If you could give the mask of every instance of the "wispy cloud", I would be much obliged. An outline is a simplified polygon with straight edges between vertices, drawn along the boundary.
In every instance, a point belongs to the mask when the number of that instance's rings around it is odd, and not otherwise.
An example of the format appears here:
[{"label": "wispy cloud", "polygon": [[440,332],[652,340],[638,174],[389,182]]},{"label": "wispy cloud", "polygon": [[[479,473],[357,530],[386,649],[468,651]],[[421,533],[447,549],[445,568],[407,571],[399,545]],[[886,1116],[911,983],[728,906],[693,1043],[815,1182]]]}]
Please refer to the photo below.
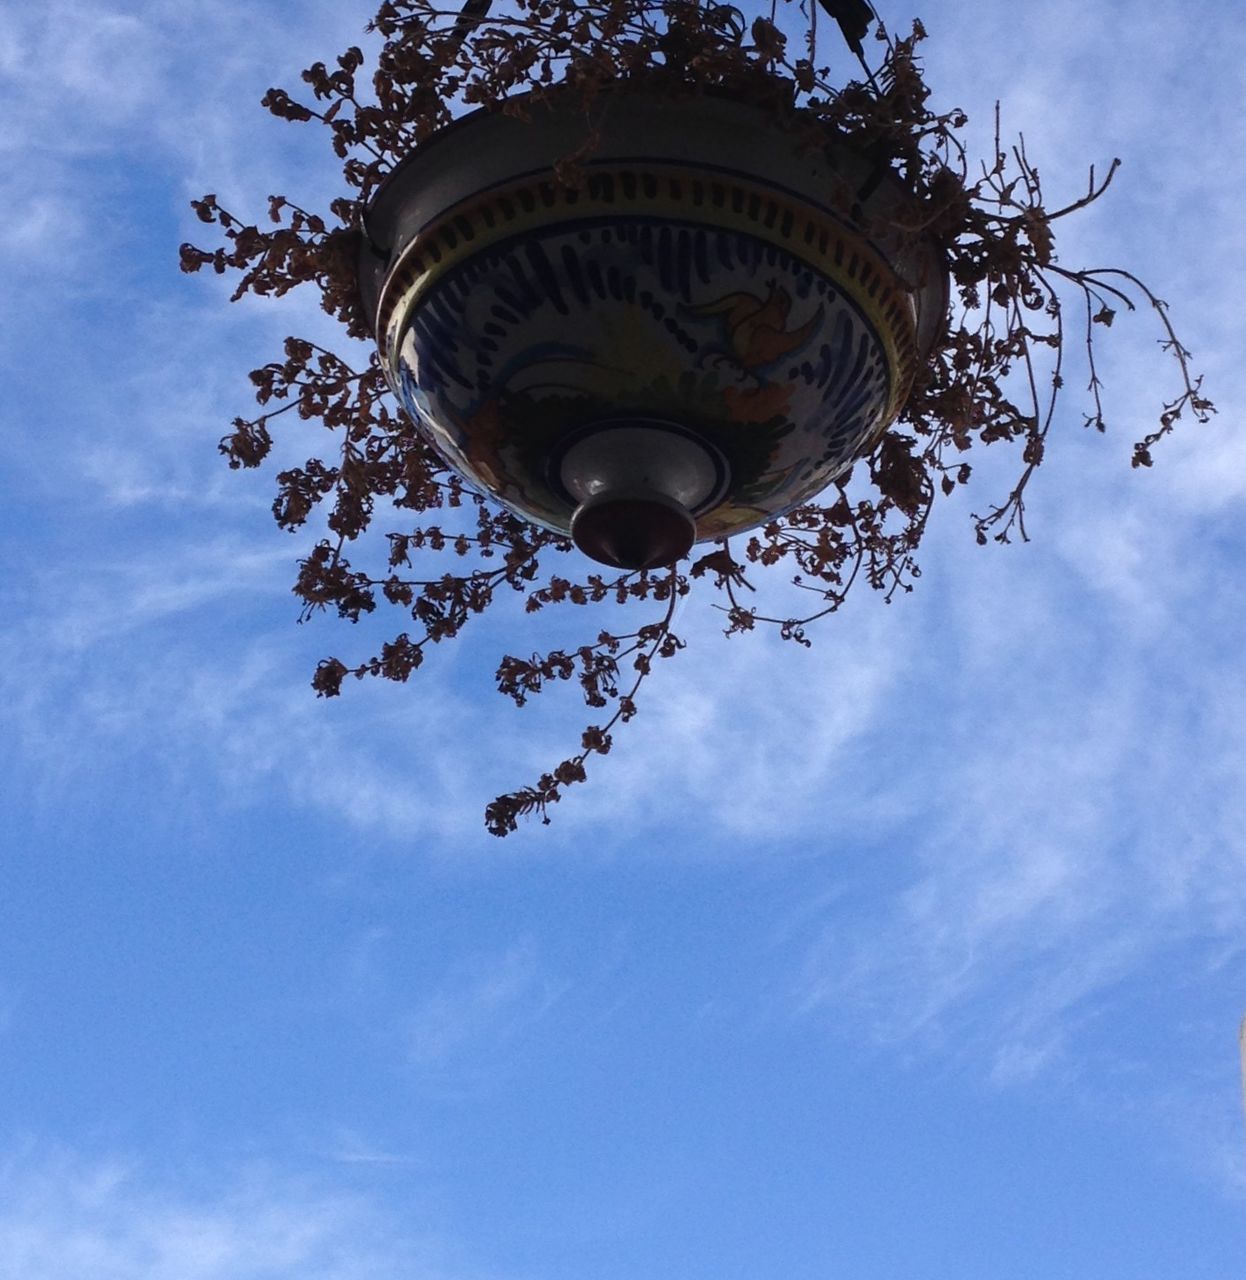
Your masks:
[{"label": "wispy cloud", "polygon": [[357,1194],[255,1168],[216,1179],[210,1191],[185,1178],[166,1180],[130,1160],[84,1158],[70,1152],[31,1148],[0,1163],[0,1270],[23,1280],[135,1280],[282,1280],[454,1280],[467,1274],[436,1236],[408,1218],[401,1223]]},{"label": "wispy cloud", "polygon": [[[880,1043],[938,1049],[1002,1085],[1077,1072],[1090,1052],[1119,1063],[1131,1050],[1108,1042],[1133,999],[1190,984],[1196,990],[1241,971],[1246,925],[1246,692],[1240,669],[1245,599],[1239,569],[1243,380],[1224,337],[1241,329],[1237,303],[1218,265],[1238,257],[1240,184],[1215,159],[1243,129],[1239,113],[1184,70],[1194,62],[1215,82],[1239,81],[1243,36],[1211,5],[1181,15],[1124,5],[1047,4],[1017,12],[986,6],[965,14],[976,36],[967,41],[955,15],[931,15],[928,55],[942,104],[963,103],[988,143],[994,98],[1004,99],[1004,130],[1021,128],[1048,190],[1075,196],[1081,157],[1098,165],[1120,153],[1127,164],[1098,210],[1062,229],[1057,246],[1068,261],[1121,261],[1155,284],[1196,355],[1222,414],[1209,428],[1187,427],[1161,449],[1154,473],[1130,472],[1127,445],[1153,425],[1159,401],[1172,386],[1147,309],[1121,319],[1099,344],[1112,432],[1105,440],[1079,432],[1075,401],[1083,369],[1068,373],[1067,416],[1058,423],[1029,511],[1035,544],[1001,551],[966,548],[952,512],[942,512],[926,551],[922,595],[896,609],[912,639],[860,744],[883,778],[876,817],[850,809],[849,840],[884,839],[887,871],[855,873],[884,889],[863,905],[846,866],[812,877],[828,896],[820,912],[801,914],[803,964],[792,1007],[831,1016]],[[905,726],[901,702],[921,718]]]},{"label": "wispy cloud", "polygon": [[499,1046],[538,1024],[566,991],[566,983],[551,976],[540,961],[534,942],[524,939],[497,955],[481,956],[460,965],[446,977],[440,987],[421,999],[405,1023],[411,1061],[422,1067],[439,1067],[454,1062],[460,1069],[456,1077],[462,1079],[462,1067],[470,1068],[463,1055],[469,1049],[481,1052],[486,1060],[497,1062]]},{"label": "wispy cloud", "polygon": [[[996,568],[975,586],[962,578],[956,608],[938,613],[948,651],[966,655],[945,694],[925,695],[926,716],[944,723],[892,783],[924,817],[912,825],[908,848],[892,852],[899,892],[876,899],[862,916],[852,900],[833,899],[807,952],[797,1002],[805,1010],[855,1011],[854,1022],[885,1042],[911,1040],[972,1053],[997,1082],[1014,1081],[1065,1065],[1065,1049],[1086,1041],[1085,1026],[1110,1008],[1120,992],[1157,983],[1156,966],[1181,945],[1184,966],[1206,967],[1246,948],[1246,686],[1240,678],[1235,598],[1202,605],[1202,613],[1170,608],[1128,554],[1086,557],[1072,540],[1056,556],[1011,577]],[[1052,576],[1061,567],[1082,573],[1083,592],[1053,594]],[[1210,602],[1221,565],[1203,561],[1194,592]],[[1197,524],[1184,526],[1175,559],[1190,565]]]},{"label": "wispy cloud", "polygon": [[402,1166],[410,1163],[411,1157],[390,1150],[376,1144],[354,1129],[339,1128],[328,1150],[328,1158],[337,1163],[349,1165],[382,1166]]}]

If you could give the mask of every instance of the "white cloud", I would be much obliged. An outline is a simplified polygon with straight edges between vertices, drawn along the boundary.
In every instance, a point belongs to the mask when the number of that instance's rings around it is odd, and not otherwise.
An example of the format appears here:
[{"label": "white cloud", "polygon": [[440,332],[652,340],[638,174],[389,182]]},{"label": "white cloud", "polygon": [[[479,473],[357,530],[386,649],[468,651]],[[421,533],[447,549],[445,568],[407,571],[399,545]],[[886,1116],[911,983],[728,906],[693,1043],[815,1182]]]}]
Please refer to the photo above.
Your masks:
[{"label": "white cloud", "polygon": [[465,1274],[434,1235],[404,1215],[403,1225],[358,1194],[254,1167],[213,1178],[211,1190],[202,1178],[163,1178],[132,1160],[88,1158],[69,1152],[30,1147],[0,1162],[0,1275],[6,1280],[231,1280],[450,1280]]},{"label": "white cloud", "polygon": [[[913,646],[924,616],[906,599],[885,612],[867,598],[863,609],[826,621],[813,655],[759,636],[721,642],[712,614],[688,621],[695,647],[658,672],[636,724],[621,731],[614,755],[592,762],[592,783],[571,791],[546,842],[639,825],[651,832],[703,823],[725,849],[772,837],[775,844],[816,830],[828,800],[842,820],[861,820],[869,808],[913,813],[914,796],[886,780],[892,754],[879,723],[900,734]],[[458,718],[495,745],[483,772],[521,784],[566,753],[586,718],[569,688],[545,694],[557,711],[509,716],[504,706],[466,708],[433,674],[451,661],[437,649],[411,688],[368,695],[352,683],[344,697],[350,712],[315,701],[305,687],[307,667],[275,656],[290,633],[279,621],[253,651],[221,665],[185,646],[176,657],[148,667],[143,684],[87,682],[77,697],[90,718],[139,730],[150,719],[189,738],[206,727],[228,745],[217,758],[230,778],[285,776],[294,795],[400,840],[433,818],[448,835],[480,830],[478,811],[490,788],[455,762],[455,734],[437,720]],[[101,570],[106,583],[38,621],[45,630],[84,642],[129,629],[136,635],[213,603],[228,610],[238,591],[285,600],[280,561],[293,565],[293,543],[273,533],[257,542],[251,514],[267,502],[267,480],[228,474],[212,447],[232,412],[245,407],[244,362],[233,372],[229,326],[208,333],[191,308],[150,308],[135,326],[148,372],[127,371],[71,456],[79,492],[116,511],[206,509],[232,531],[175,560],[163,582],[155,558],[119,548],[124,574]],[[236,104],[244,86],[295,77],[284,72],[356,35],[359,22],[318,5],[296,30],[259,25],[242,47],[225,39],[245,17],[242,6],[217,4],[188,18],[175,4],[148,4],[115,11],[93,9],[99,56],[77,41],[48,52],[47,88],[26,84],[29,95],[98,91],[101,77],[124,73],[134,92],[116,107],[140,134],[157,100],[169,99],[157,132],[163,165],[176,155],[193,188],[218,182],[255,200],[297,171],[303,149],[260,140],[263,112]],[[1115,81],[1097,87],[1050,55],[1105,43],[1142,55],[1158,16],[1115,26],[1124,10],[1086,15],[1070,4],[1024,14],[1026,40],[1046,42],[1044,57],[1004,58],[991,71],[1009,85],[1008,121],[1026,129],[1049,177],[1064,180],[1053,161],[1081,151],[1061,130],[1063,119],[1081,121],[1118,89]],[[1143,581],[1138,545],[1155,512],[1139,504],[1035,530],[1068,550],[1069,567],[1095,580],[1132,628],[1163,625],[1168,594]],[[930,61],[950,101],[972,92],[978,123],[989,124],[990,77],[974,75],[979,55],[954,27],[932,23]],[[25,78],[56,24],[32,18],[11,31],[0,61]],[[1191,496],[1209,476],[1231,493],[1235,474],[1195,449],[1179,482]],[[342,741],[345,726],[375,715],[384,698],[393,709],[375,744]],[[1138,120],[1149,99],[1140,86],[1112,119],[1113,129]],[[1166,581],[1189,552],[1189,542],[1174,536],[1158,568]],[[341,627],[325,648],[370,652],[357,630]],[[417,769],[389,748],[403,732],[423,744]],[[543,619],[523,620],[514,647],[541,645]],[[959,638],[967,646],[1002,644],[1000,631],[966,629]],[[199,31],[197,48],[231,52],[209,60],[185,54],[188,23]],[[1013,48],[1013,19],[986,8],[974,20],[995,20]],[[1039,477],[1036,488],[1062,494],[1068,472]],[[1118,350],[1136,342],[1141,324],[1110,334]],[[1142,383],[1136,361],[1122,365],[1125,384]],[[1029,573],[1032,561],[1013,556],[1008,572]],[[173,699],[177,712],[156,712],[156,698]],[[345,755],[354,769],[330,769],[327,762]],[[1055,94],[1069,109],[1058,114],[1046,109]],[[315,311],[296,306],[293,328]],[[132,138],[112,119],[113,140]],[[62,691],[78,680],[64,667]],[[295,128],[272,138],[303,138]],[[457,825],[443,815],[463,810]]]},{"label": "white cloud", "polygon": [[327,1153],[329,1160],[346,1165],[384,1166],[396,1166],[409,1164],[411,1158],[378,1145],[355,1130],[348,1128],[339,1128]]},{"label": "white cloud", "polygon": [[221,2],[190,7],[168,0],[142,0],[126,5],[51,0],[7,11],[0,46],[0,258],[14,317],[43,313],[73,290],[116,296],[136,259],[135,236],[154,234],[153,251],[167,253],[170,283],[177,286],[176,241],[161,224],[174,202],[182,207],[184,227],[206,238],[208,229],[193,220],[186,201],[213,189],[242,214],[261,215],[268,190],[291,189],[310,204],[326,192],[337,166],[327,143],[311,126],[300,131],[271,118],[258,103],[269,85],[280,81],[299,89],[301,68],[361,38],[364,18],[326,1],[302,5],[297,25],[277,18],[259,23],[250,6]]},{"label": "white cloud", "polygon": [[[922,597],[900,606],[918,639],[882,705],[878,737],[865,736],[864,749],[883,761],[892,742],[894,809],[915,815],[905,829],[880,820],[875,829],[903,840],[867,906],[843,887],[853,873],[827,868],[829,902],[804,935],[804,969],[792,999],[889,1044],[923,1045],[968,1060],[999,1085],[1072,1073],[1090,1050],[1121,1056],[1098,1038],[1139,994],[1240,968],[1246,925],[1246,691],[1240,663],[1246,602],[1239,574],[1243,381],[1236,366],[1240,310],[1222,271],[1242,237],[1240,177],[1222,165],[1242,127],[1203,86],[1240,81],[1242,34],[1210,5],[1177,14],[1119,5],[1044,4],[1019,11],[981,5],[963,13],[976,38],[965,40],[954,15],[931,15],[929,58],[940,101],[968,106],[980,137],[990,125],[992,99],[1002,97],[1005,130],[1022,130],[1050,195],[1071,194],[1068,161],[1122,155],[1127,165],[1098,209],[1059,238],[1069,262],[1114,260],[1133,267],[1170,302],[1177,328],[1208,369],[1207,389],[1222,413],[1208,428],[1188,424],[1157,450],[1154,472],[1130,472],[1127,445],[1151,427],[1172,382],[1146,308],[1099,336],[1111,434],[1088,438],[1077,426],[1078,377],[1069,376],[1066,409],[1033,487],[1029,524],[1035,543],[1002,551],[962,551],[946,511],[927,545]],[[896,709],[906,698],[926,723],[918,748],[906,748]]]},{"label": "white cloud", "polygon": [[83,211],[61,195],[48,192],[34,192],[22,203],[8,204],[8,216],[0,230],[0,253],[16,262],[39,261],[49,246],[56,245],[61,252],[84,237],[87,225]]},{"label": "white cloud", "polygon": [[[547,975],[531,940],[522,940],[498,955],[481,956],[456,968],[435,991],[423,998],[405,1021],[411,1061],[422,1067],[442,1066],[461,1057],[467,1048],[483,1049],[485,1059],[497,1063],[499,1046],[542,1020],[566,990],[566,984]],[[462,1070],[453,1073],[459,1083],[464,1077]]]},{"label": "white cloud", "polygon": [[[1091,559],[1083,591],[1056,584],[1061,567],[1086,566],[1076,541],[1008,573],[995,563],[977,584],[961,577],[951,613],[937,613],[950,653],[963,655],[946,692],[924,695],[925,716],[944,723],[892,781],[922,817],[906,829],[910,847],[890,853],[901,890],[874,900],[864,914],[854,900],[833,900],[809,946],[796,1000],[804,1010],[855,1011],[854,1021],[882,1040],[962,1045],[1001,1083],[1057,1067],[1089,1017],[1112,1007],[1120,993],[1154,981],[1157,958],[1179,942],[1188,965],[1243,952],[1246,931],[1246,688],[1238,672],[1240,621],[1231,600],[1200,615],[1171,607],[1161,573],[1135,595],[1129,555]],[[1208,592],[1221,567],[1214,559],[1201,566],[1193,592]],[[1177,562],[1188,565],[1197,525],[1179,530]],[[1133,511],[1116,512],[1128,527]]]},{"label": "white cloud", "polygon": [[136,15],[101,6],[53,0],[45,6],[15,11],[7,16],[0,54],[0,94],[7,110],[0,138],[0,149],[13,150],[33,142],[63,151],[83,150],[153,105],[159,95],[168,52],[154,27]]},{"label": "white cloud", "polygon": [[[949,915],[961,932],[923,956],[954,990],[964,964],[1036,920],[1073,928],[1061,912],[1101,919],[1113,909],[1105,847],[1140,768],[1159,780],[1172,807],[1152,841],[1183,852],[1143,863],[1144,882],[1193,915],[1208,909],[1243,815],[1232,799],[1243,748],[1231,725],[1200,709],[1192,726],[1162,688],[1169,681],[1198,709],[1213,700],[1227,719],[1242,702],[1233,674],[1232,611],[1216,613],[1226,645],[1199,652],[1197,673],[1179,655],[1193,602],[1224,591],[1233,556],[1203,553],[1202,500],[1223,509],[1241,498],[1240,442],[1223,428],[1175,443],[1170,488],[1128,474],[1125,425],[1110,441],[1056,442],[1047,475],[1039,474],[1035,535],[1048,551],[981,553],[963,573],[952,510],[924,560],[956,566],[886,611],[872,598],[825,624],[812,654],[759,635],[722,642],[701,600],[684,608],[694,648],[658,670],[638,718],[556,814],[557,827],[524,838],[572,848],[590,832],[618,838],[640,830],[663,857],[672,842],[722,854],[825,851],[861,830],[888,830],[933,804],[941,819],[924,846],[905,919],[927,931]],[[494,776],[524,782],[566,753],[586,716],[569,687],[543,695],[558,708],[514,716],[455,692],[453,658],[437,649],[410,689],[349,687],[338,707],[314,700],[305,683],[309,667],[284,620],[220,657],[192,642],[200,612],[236,610],[240,596],[284,601],[293,542],[238,537],[263,484],[227,474],[208,445],[228,419],[230,333],[205,334],[188,308],[150,308],[134,326],[153,370],[117,380],[74,455],[76,492],[117,510],[213,508],[230,532],[157,554],[121,545],[114,564],[88,558],[73,571],[97,576],[60,606],[39,610],[10,642],[5,685],[14,722],[47,761],[90,755],[128,734],[135,751],[208,742],[215,769],[245,797],[280,781],[287,796],[400,842],[429,831],[470,840]],[[156,139],[165,165],[178,153],[190,188],[218,183],[256,200],[296,172],[302,147],[257,140],[260,108],[238,109],[233,98],[356,35],[357,24],[321,4],[297,30],[263,28],[240,50],[228,42],[245,10],[225,3],[189,17],[171,3],[110,10],[63,4],[8,26],[0,62],[21,92],[33,151],[48,137],[59,101],[107,100],[104,118],[77,116],[59,145],[82,154],[104,124],[112,147]],[[971,44],[949,15],[926,48],[944,100],[969,104],[981,134],[996,92],[1006,99],[1005,125],[1023,129],[1052,189],[1081,182],[1084,145],[1134,141],[1150,165],[1160,105],[1150,87],[1184,56],[1177,45],[1154,38],[1170,16],[1068,4],[1011,12],[979,6],[972,20],[996,26]],[[1207,174],[1206,142],[1194,138],[1186,158],[1163,142],[1171,168],[1142,239],[1102,210],[1075,248],[1127,235],[1156,249],[1170,282],[1205,250],[1206,209],[1185,209],[1179,261],[1172,250],[1175,209]],[[43,238],[72,239],[92,190],[87,179],[66,169],[31,184],[30,205],[6,224],[28,256]],[[1126,424],[1154,385],[1147,315],[1110,332],[1113,380]],[[128,635],[141,658],[90,671],[83,656]],[[199,48],[232,51],[207,63],[182,51],[187,24],[204,22]],[[1091,653],[1049,643],[1053,607],[1067,635],[1084,635]],[[1193,753],[1215,762],[1220,790],[1180,766]],[[1215,818],[1211,830],[1186,835],[1196,802],[1178,795],[1181,785]],[[359,630],[341,628],[324,647],[370,651]],[[1111,47],[1113,64],[1089,77],[1084,50]],[[541,645],[541,618],[498,644]],[[944,752],[937,769],[911,748],[923,733]],[[489,760],[466,767],[461,742],[490,742]],[[1198,299],[1222,324],[1236,315],[1234,302]],[[1216,209],[1234,209],[1231,181],[1219,171]],[[981,71],[981,41],[1013,51]],[[1234,919],[1232,896],[1221,890],[1218,919]],[[1208,56],[1228,60],[1236,36],[1229,35]],[[946,718],[948,734],[930,736],[930,717]],[[1221,249],[1238,235],[1220,215]],[[940,664],[922,654],[948,636]],[[936,589],[956,594],[946,603],[920,599]],[[1111,626],[1078,615],[1109,609]]]}]

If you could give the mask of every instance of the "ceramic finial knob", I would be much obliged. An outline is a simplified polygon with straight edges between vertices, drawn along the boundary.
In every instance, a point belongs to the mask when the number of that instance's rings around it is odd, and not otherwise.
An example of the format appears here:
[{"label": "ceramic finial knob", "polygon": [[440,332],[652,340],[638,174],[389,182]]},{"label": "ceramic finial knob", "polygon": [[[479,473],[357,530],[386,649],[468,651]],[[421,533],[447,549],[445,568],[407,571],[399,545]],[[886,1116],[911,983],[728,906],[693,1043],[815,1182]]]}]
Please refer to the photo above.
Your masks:
[{"label": "ceramic finial knob", "polygon": [[582,552],[600,563],[627,570],[651,569],[672,565],[688,554],[696,538],[696,524],[690,513],[676,502],[655,493],[643,496],[620,497],[604,494],[583,503],[573,517],[571,528],[572,539]]}]

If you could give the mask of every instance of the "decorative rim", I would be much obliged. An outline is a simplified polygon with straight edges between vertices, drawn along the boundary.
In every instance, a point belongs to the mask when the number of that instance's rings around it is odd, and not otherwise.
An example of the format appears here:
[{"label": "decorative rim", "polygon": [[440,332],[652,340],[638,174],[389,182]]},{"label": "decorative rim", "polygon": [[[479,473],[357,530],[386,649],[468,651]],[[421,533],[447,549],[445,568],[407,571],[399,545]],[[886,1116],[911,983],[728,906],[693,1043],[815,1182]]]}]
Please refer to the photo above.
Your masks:
[{"label": "decorative rim", "polygon": [[690,174],[685,166],[655,161],[643,169],[607,162],[591,165],[582,189],[566,188],[549,179],[529,176],[491,189],[453,207],[412,239],[386,275],[377,311],[376,330],[383,368],[392,386],[397,386],[396,358],[399,341],[409,317],[426,292],[467,257],[512,238],[521,237],[547,223],[555,210],[566,224],[659,216],[714,229],[742,232],[784,250],[841,287],[878,334],[886,352],[890,378],[888,405],[871,440],[876,439],[903,407],[918,364],[916,301],[885,260],[856,232],[816,206],[743,177],[712,172]]}]

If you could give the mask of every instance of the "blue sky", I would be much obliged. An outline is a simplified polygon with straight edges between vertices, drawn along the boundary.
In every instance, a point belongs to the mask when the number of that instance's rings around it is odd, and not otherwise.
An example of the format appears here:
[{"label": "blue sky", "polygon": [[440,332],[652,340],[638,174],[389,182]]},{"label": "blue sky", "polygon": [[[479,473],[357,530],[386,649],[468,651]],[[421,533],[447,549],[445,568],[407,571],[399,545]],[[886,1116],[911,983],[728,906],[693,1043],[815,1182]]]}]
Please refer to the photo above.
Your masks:
[{"label": "blue sky", "polygon": [[[889,606],[863,594],[803,652],[763,635],[725,640],[707,599],[693,596],[679,617],[691,649],[658,672],[638,718],[548,827],[494,841],[479,819],[488,798],[531,779],[580,729],[583,709],[554,691],[519,711],[490,691],[496,658],[569,635],[556,617],[501,616],[432,660],[407,688],[353,685],[327,704],[307,684],[319,656],[362,654],[393,620],[298,625],[289,586],[302,543],[271,524],[271,475],[228,473],[215,442],[248,401],[246,375],[289,331],[330,336],[312,298],[228,307],[220,281],[177,274],[176,245],[202,231],[186,203],[206,191],[258,216],[270,191],[327,202],[333,162],[313,132],[273,122],[256,104],[266,88],[358,40],[368,5],[48,1],[0,19],[0,485],[0,824],[0,1276],[7,1280],[580,1280],[953,1277],[1229,1280],[1241,1274],[1246,1163],[1236,1034],[1246,1002],[1246,539],[1240,319],[1246,35],[1230,5],[966,1],[925,5],[927,65],[941,102],[965,106],[982,141],[997,97],[1055,199],[1082,193],[1087,165],[1125,161],[1110,196],[1059,240],[1067,260],[1134,266],[1170,304],[1221,414],[1162,447],[1153,472],[1130,471],[1130,448],[1171,386],[1146,316],[1120,317],[1102,346],[1112,433],[1087,438],[1073,398],[1034,490],[1028,546],[976,548],[968,515],[988,500],[994,464],[935,514],[917,592]],[[317,447],[311,428],[281,440],[282,460]],[[894,30],[914,11],[883,5]]]}]

